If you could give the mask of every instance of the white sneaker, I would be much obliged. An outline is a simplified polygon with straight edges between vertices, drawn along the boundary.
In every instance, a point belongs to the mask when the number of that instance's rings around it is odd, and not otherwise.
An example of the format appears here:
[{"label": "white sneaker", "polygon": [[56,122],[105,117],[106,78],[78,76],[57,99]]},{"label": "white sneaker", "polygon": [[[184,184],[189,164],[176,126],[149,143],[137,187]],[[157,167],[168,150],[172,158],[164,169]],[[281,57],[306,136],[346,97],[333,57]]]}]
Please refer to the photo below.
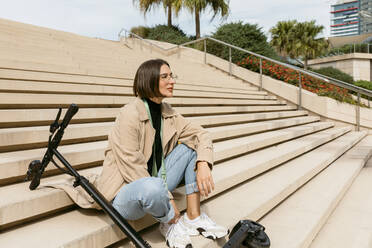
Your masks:
[{"label": "white sneaker", "polygon": [[215,240],[216,239],[221,238],[225,236],[229,233],[228,229],[222,226],[217,225],[214,221],[209,218],[205,213],[201,213],[201,214],[198,218],[193,220],[189,220],[187,214],[185,213],[183,217],[179,220],[183,222],[183,225],[187,227],[187,233],[190,235],[195,235],[202,234],[204,237]]},{"label": "white sneaker", "polygon": [[191,240],[189,236],[186,231],[186,227],[184,226],[182,222],[179,221],[175,224],[160,223],[159,230],[164,237],[165,237],[167,246],[171,248],[192,248]]}]

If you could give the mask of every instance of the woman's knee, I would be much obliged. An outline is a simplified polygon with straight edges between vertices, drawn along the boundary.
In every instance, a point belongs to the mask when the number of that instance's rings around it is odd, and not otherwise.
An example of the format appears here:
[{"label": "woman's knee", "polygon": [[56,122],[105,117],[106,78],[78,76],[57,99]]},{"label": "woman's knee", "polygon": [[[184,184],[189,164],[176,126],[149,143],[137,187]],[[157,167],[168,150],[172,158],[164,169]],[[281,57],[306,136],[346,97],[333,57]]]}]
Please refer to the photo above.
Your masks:
[{"label": "woman's knee", "polygon": [[113,202],[113,205],[125,219],[131,220],[135,220],[140,218],[144,216],[146,211],[152,214],[152,210],[156,212],[158,208],[163,208],[162,206],[166,204],[169,200],[167,191],[165,187],[166,187],[162,179],[153,177],[148,177],[146,178],[141,178],[134,182],[123,187],[123,188],[115,198]]},{"label": "woman's knee", "polygon": [[165,200],[166,197],[168,197],[168,194],[165,183],[164,183],[163,179],[154,177],[149,177],[151,178],[146,178],[149,180],[145,180],[142,185],[141,190],[141,195],[142,193],[144,199],[149,200]]},{"label": "woman's knee", "polygon": [[116,196],[114,200],[114,204],[122,204],[131,201],[135,201],[139,200],[140,201],[150,198],[150,199],[156,196],[167,195],[166,186],[161,178],[151,177],[146,177],[137,180],[131,183],[124,186],[123,187]]}]

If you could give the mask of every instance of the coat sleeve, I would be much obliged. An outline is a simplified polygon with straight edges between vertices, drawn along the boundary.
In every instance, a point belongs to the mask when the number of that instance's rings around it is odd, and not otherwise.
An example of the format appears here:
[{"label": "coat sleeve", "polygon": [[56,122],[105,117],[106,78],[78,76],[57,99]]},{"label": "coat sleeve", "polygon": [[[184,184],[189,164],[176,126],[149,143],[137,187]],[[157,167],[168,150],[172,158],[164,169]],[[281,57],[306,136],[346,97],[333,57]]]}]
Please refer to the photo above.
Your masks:
[{"label": "coat sleeve", "polygon": [[111,147],[116,163],[121,174],[124,180],[129,183],[141,178],[150,176],[147,170],[147,165],[144,154],[140,150],[140,135],[138,114],[134,111],[130,111],[130,109],[124,107],[120,112],[115,122],[115,126],[112,130],[110,139]]},{"label": "coat sleeve", "polygon": [[181,125],[181,132],[178,141],[186,145],[197,152],[197,161],[206,161],[209,165],[212,170],[213,164],[213,146],[211,137],[208,131],[207,131],[200,126],[191,122],[187,119],[182,116],[183,115],[178,114],[177,118],[179,121],[179,125]]}]

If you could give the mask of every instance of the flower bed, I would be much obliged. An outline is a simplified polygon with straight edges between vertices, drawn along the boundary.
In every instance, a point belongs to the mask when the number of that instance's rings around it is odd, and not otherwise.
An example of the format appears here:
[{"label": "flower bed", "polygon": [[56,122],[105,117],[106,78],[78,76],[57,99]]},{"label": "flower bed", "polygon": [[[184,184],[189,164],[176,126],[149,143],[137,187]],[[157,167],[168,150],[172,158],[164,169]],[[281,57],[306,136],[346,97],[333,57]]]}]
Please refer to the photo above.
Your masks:
[{"label": "flower bed", "polygon": [[[320,96],[327,96],[343,102],[347,102],[352,104],[356,103],[347,89],[345,89],[338,87],[316,78],[310,76],[305,74],[301,74],[301,82],[302,88],[309,91],[317,94]],[[262,68],[263,74],[290,84],[298,86],[299,78],[299,73],[293,69],[282,66],[266,60],[262,60]],[[260,59],[251,55],[236,64],[238,65],[255,72],[259,72],[260,68]]]}]

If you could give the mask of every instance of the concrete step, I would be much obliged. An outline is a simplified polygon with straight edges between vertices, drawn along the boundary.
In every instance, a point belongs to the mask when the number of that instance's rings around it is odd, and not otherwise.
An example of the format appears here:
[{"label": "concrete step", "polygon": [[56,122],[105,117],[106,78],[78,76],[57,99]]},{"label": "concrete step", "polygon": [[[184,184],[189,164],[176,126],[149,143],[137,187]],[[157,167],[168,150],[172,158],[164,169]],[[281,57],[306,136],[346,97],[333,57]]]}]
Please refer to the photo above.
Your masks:
[{"label": "concrete step", "polygon": [[[42,45],[48,45],[47,48],[56,48],[56,44],[54,43],[49,42],[49,46],[46,42],[50,41],[50,37],[38,35],[37,37],[31,37],[32,33],[28,31],[26,32],[18,30],[13,30],[12,28],[1,25],[2,35],[0,39],[4,44],[7,43],[16,46],[16,45],[21,46],[23,41],[26,47],[27,46],[36,45],[42,43],[45,43]],[[28,37],[25,36],[27,35]]]},{"label": "concrete step", "polygon": [[[94,47],[94,48],[85,49],[83,48],[89,46],[89,44],[82,44],[81,48],[69,42],[61,42],[59,49],[62,49],[68,52],[72,55],[76,54],[80,55],[75,58],[77,59],[85,61],[91,57],[97,54],[106,53],[107,60],[112,57],[114,58],[118,56],[111,56],[112,50],[113,49],[103,48],[98,49]],[[127,60],[144,61],[142,60],[150,56],[154,57],[160,57],[155,54],[148,54],[144,57],[143,53],[133,52],[123,46],[119,46],[115,48],[115,52],[120,56],[118,57],[123,57]],[[180,67],[188,69],[193,66],[186,59]],[[200,63],[201,70],[207,68],[204,64]],[[203,74],[199,75],[194,75],[194,77],[199,76],[199,77],[204,76]],[[205,71],[210,73],[214,71],[210,70]],[[40,54],[43,51],[40,49]],[[53,43],[50,40],[49,43]],[[225,78],[228,75],[224,75]],[[105,56],[104,54],[100,56]],[[173,66],[173,63],[170,64]],[[174,65],[177,67],[177,64]],[[52,41],[55,42],[55,40]]]},{"label": "concrete step", "polygon": [[[13,58],[0,58],[0,67],[5,68],[11,68],[21,70],[30,70],[61,73],[74,74],[82,74],[95,76],[112,77],[126,77],[133,78],[137,69],[141,62],[146,60],[137,61],[136,65],[131,68],[122,63],[116,65],[111,63],[110,67],[104,66],[97,66],[96,63],[92,66],[88,66],[84,63],[65,64],[65,62],[52,59],[44,60],[31,58],[27,59]],[[181,82],[189,81],[190,77],[193,81],[204,85],[220,87],[222,86],[226,87],[226,81],[228,81],[228,77],[223,78],[223,74],[219,74],[221,82],[216,82],[216,80],[210,80],[216,76],[215,74],[206,72],[195,75],[196,74],[189,71],[195,71],[195,67],[188,69],[182,69],[181,71],[177,71]],[[244,88],[251,87],[241,82],[240,83],[236,82],[234,83],[230,82],[227,88],[238,90]],[[121,70],[124,66],[127,70]]]},{"label": "concrete step", "polygon": [[[0,185],[16,182],[24,180],[28,167],[29,163],[34,160],[40,160],[44,154],[46,149],[44,147],[40,149],[34,149],[30,150],[0,153]],[[58,149],[72,165],[78,168],[90,167],[100,165],[102,164],[104,157],[104,151],[107,146],[107,141],[100,141],[96,142],[92,142],[77,144],[61,146]],[[54,174],[57,171],[49,165],[46,170],[46,176],[51,169]]]},{"label": "concrete step", "polygon": [[122,47],[116,46],[118,42],[113,41],[109,42],[98,39],[81,39],[80,37],[76,37],[67,39],[63,38],[59,35],[53,34],[53,31],[44,34],[40,33],[40,30],[34,29],[34,30],[14,28],[15,27],[6,27],[1,24],[1,28],[5,35],[1,37],[4,42],[6,41],[12,44],[19,45],[25,44],[26,46],[31,45],[36,46],[40,48],[44,45],[49,48],[58,48],[69,51],[72,48],[79,48],[84,51],[90,51],[95,52],[92,54],[100,54],[104,55],[101,50],[108,50],[112,52]]},{"label": "concrete step", "polygon": [[238,138],[225,141],[214,144],[214,150],[216,154],[214,157],[215,161],[218,161],[226,159],[230,157],[237,156],[245,153],[254,151],[261,148],[276,144],[315,132],[329,128],[333,126],[333,123],[327,122],[320,122],[318,123],[314,123],[277,130]]},{"label": "concrete step", "polygon": [[[107,77],[91,76],[87,75],[71,74],[59,73],[36,71],[21,70],[7,69],[0,68],[0,79],[23,80],[41,82],[69,83],[78,84],[96,84],[101,85],[122,86],[126,86],[131,87],[133,84],[133,77],[121,78]],[[267,95],[267,93],[263,91],[258,91],[256,87],[250,87],[246,85],[240,89],[234,89],[230,88],[226,85],[221,84],[219,87],[213,86],[203,85],[200,83],[195,82],[191,84],[192,80],[183,80],[179,79],[177,82],[176,89],[205,91],[216,92],[232,93],[242,95],[248,94],[252,94]]]},{"label": "concrete step", "polygon": [[291,118],[295,117],[308,115],[308,112],[302,110],[300,111],[288,111],[259,113],[243,114],[215,115],[217,116],[204,116],[188,117],[195,123],[204,126],[212,126],[221,125],[234,124],[251,122],[275,119]]},{"label": "concrete step", "polygon": [[[213,195],[259,174],[312,149],[342,135],[350,130],[349,128],[342,128],[324,131],[297,139],[253,153],[229,160],[216,165],[213,171],[214,180],[219,183],[217,184]],[[29,182],[0,187],[0,197],[7,200],[0,204],[0,213],[3,213],[4,219],[0,222],[0,226],[5,226],[30,217],[50,212],[56,209],[60,209],[72,205],[71,201],[64,192],[54,189],[45,189],[34,191],[28,191]],[[52,181],[58,181],[64,178],[70,178],[70,176],[63,175],[44,179],[41,182]],[[100,168],[94,168],[89,172],[99,172]],[[176,191],[180,194],[185,190],[182,188]],[[185,204],[184,200],[179,200],[180,203]],[[231,170],[232,167],[236,169]]]},{"label": "concrete step", "polygon": [[[32,246],[42,247],[47,244],[49,248],[62,246],[67,247],[102,247],[113,243],[123,238],[123,234],[118,230],[106,216],[93,210],[74,210],[74,211],[49,218],[14,229],[4,231],[0,238],[0,244],[6,244],[8,248],[15,242],[15,238],[22,233],[23,241]],[[238,184],[248,178],[253,177],[259,173],[279,164],[282,159],[285,152],[291,153],[281,148],[272,147],[271,152],[265,153],[269,156],[262,156],[257,153],[254,159],[253,154],[248,158],[247,163],[242,162],[245,157],[241,157],[236,160],[232,160],[231,165],[227,162],[217,165],[212,172],[215,178],[216,187],[215,191],[207,202],[203,204],[203,209],[207,211],[218,222],[223,224],[220,219],[216,219],[215,210],[220,212],[219,218],[223,216],[231,222],[231,216],[227,217],[225,213],[221,214],[221,209],[231,208],[231,203],[238,201],[246,201],[247,197],[236,196],[235,192],[241,192],[241,186],[228,191],[221,195],[216,195],[220,191],[226,190],[233,185]],[[266,201],[270,202],[271,207],[275,206],[281,199],[285,197],[282,192],[282,187],[291,188],[286,191],[295,190],[298,185],[291,180],[287,180],[286,176],[289,172],[291,168],[284,170],[282,166],[277,169],[280,173],[267,172],[270,176],[259,177],[249,182],[251,186],[253,182],[256,186],[251,187],[245,187],[245,191],[251,189],[252,194],[243,194],[262,198],[253,202],[257,205],[252,207],[252,204],[242,205],[246,211],[235,211],[230,213],[243,213],[247,211],[247,207],[252,211],[259,211]],[[305,151],[339,136],[350,130],[350,128],[340,128],[321,132],[291,142],[292,149]],[[155,221],[147,217],[133,223],[137,229],[143,229],[145,226],[152,225]],[[65,230],[47,243],[45,240],[41,241],[40,238],[47,229],[49,234],[53,236],[56,228]],[[271,185],[273,178],[281,179],[280,187],[262,187],[262,184]],[[177,198],[177,204],[181,210],[185,209],[185,201]],[[210,207],[210,204],[219,201],[219,207]],[[276,164],[270,164],[270,158],[276,157]],[[304,177],[304,172],[297,170],[298,177]],[[182,194],[183,189],[179,188],[175,194],[176,196]],[[261,192],[264,190],[268,191],[258,195],[257,192]],[[236,166],[240,168],[232,170],[231,168]],[[275,153],[276,148],[281,154]],[[68,227],[73,225],[73,229]],[[35,230],[40,230],[36,234]],[[33,235],[28,234],[33,231]],[[255,163],[249,163],[250,160]],[[222,203],[227,206],[221,206]],[[229,196],[228,200],[224,199]],[[245,170],[238,170],[245,168]]]},{"label": "concrete step", "polygon": [[[27,107],[32,108],[46,106],[54,106],[67,105],[73,103],[75,103],[82,107],[90,107],[100,106],[114,107],[112,106],[118,107],[126,104],[134,98],[133,96],[124,96],[112,95],[108,96],[104,95],[94,95],[72,94],[48,94],[26,93],[28,94],[20,93],[0,93],[0,106],[11,106],[12,108],[19,107]],[[283,105],[287,102],[276,100],[261,100],[239,99],[230,99],[227,101],[224,99],[190,97],[186,98],[175,97],[170,99],[166,99],[165,101],[175,106],[186,105],[191,105],[195,106],[198,105],[211,106],[215,105],[222,106],[232,106],[261,105]]]},{"label": "concrete step", "polygon": [[[118,46],[118,42],[114,41],[108,42],[100,42],[96,39],[81,41],[61,39],[60,37],[53,37],[55,36],[50,34],[46,35],[40,35],[39,31],[33,32],[29,30],[15,30],[2,26],[1,25],[2,34],[1,41],[3,45],[8,45],[28,47],[33,48],[29,52],[40,51],[42,55],[44,46],[47,52],[55,50],[59,50],[64,52],[75,51],[88,56],[95,56],[99,55],[103,57],[107,57],[111,55],[115,58],[119,56],[119,54],[114,52],[119,49],[123,49],[123,47]],[[114,46],[108,46],[109,43],[114,44]],[[106,54],[104,53],[106,50]]]},{"label": "concrete step", "polygon": [[86,38],[87,41],[89,37],[85,37],[70,33],[51,29],[49,28],[41,27],[33,25],[9,20],[5,19],[0,19],[0,23],[2,28],[6,28],[7,27],[15,33],[13,34],[17,34],[21,32],[29,32],[28,34],[32,35],[35,37],[40,37],[38,36],[44,37],[44,36],[48,37],[49,36],[53,37],[57,35],[60,35],[67,38],[68,37],[76,37],[76,39],[81,38],[79,39]]},{"label": "concrete step", "polygon": [[252,134],[267,131],[274,130],[287,127],[300,125],[313,122],[319,121],[321,119],[318,117],[301,117],[297,118],[293,118],[281,120],[265,121],[245,124],[241,124],[208,128],[208,131],[213,134],[213,140],[223,140],[227,135],[230,139],[233,137],[238,137],[244,135]]},{"label": "concrete step", "polygon": [[[33,127],[7,128],[0,129],[0,152],[20,151],[21,150],[41,148],[46,147],[48,143],[49,131],[49,126],[35,126]],[[115,122],[101,122],[99,123],[74,124],[68,125],[68,130],[66,132],[60,145],[76,143],[97,141],[102,140],[106,140],[109,133]]]},{"label": "concrete step", "polygon": [[[38,37],[34,38],[29,36],[32,34],[26,34],[23,36],[19,33],[14,33],[14,30],[6,29],[2,27],[2,35],[0,38],[0,47],[20,48],[20,51],[27,51],[30,53],[35,53],[40,52],[39,56],[53,52],[58,52],[63,55],[67,55],[71,57],[78,53],[80,59],[85,59],[90,57],[101,58],[107,58],[111,55],[114,61],[121,56],[116,52],[122,47],[108,47],[97,49],[96,46],[91,48],[91,44],[87,43],[85,47],[83,46],[77,46],[69,42],[69,44],[60,42],[51,42],[51,37]],[[70,54],[73,50],[74,54]],[[84,56],[85,54],[85,58],[80,56]],[[8,52],[9,50],[4,51]]]},{"label": "concrete step", "polygon": [[[270,134],[265,133],[253,135],[240,140],[241,143],[235,143],[230,146],[232,142],[228,141],[217,142],[214,146],[219,148],[215,150],[215,162],[234,156],[277,143],[300,136],[332,127],[333,123],[320,122],[322,123],[312,123],[297,127],[292,127],[270,132]],[[45,147],[41,149],[36,149],[21,151],[8,152],[0,153],[0,185],[10,182],[19,181],[27,171],[28,165],[30,162],[36,159],[41,159],[45,151]],[[73,166],[85,166],[101,164],[104,158],[104,151],[107,145],[107,141],[99,141],[97,142],[92,142],[60,146],[59,150]],[[212,138],[216,133],[220,139],[221,137],[221,133],[215,132],[211,132]],[[224,139],[227,139],[229,134],[225,133]],[[53,167],[48,167],[46,171],[47,171]]]},{"label": "concrete step", "polygon": [[105,77],[77,74],[73,74],[59,73],[38,71],[26,70],[21,70],[4,68],[0,68],[0,79],[17,80],[31,81],[44,82],[52,82],[73,83],[106,85],[123,86],[128,86],[133,85],[133,78],[125,78]]},{"label": "concrete step", "polygon": [[[345,193],[359,173],[372,152],[372,146],[365,150],[365,143],[362,141],[340,157],[320,174],[301,188],[273,210],[260,221],[266,228],[273,247],[284,248],[307,248]],[[318,160],[323,160],[331,153],[335,153],[335,158],[341,154],[334,152],[342,146],[349,148],[366,136],[366,132],[353,132],[346,136],[343,142],[326,149],[322,149],[317,156],[313,156]],[[301,164],[301,166],[311,166],[311,160],[306,164]],[[330,246],[327,247],[349,247],[344,245],[338,246]]]},{"label": "concrete step", "polygon": [[[72,183],[73,178],[66,174],[56,176],[43,178],[40,185],[36,191],[30,191],[29,188],[30,182],[26,182],[0,187],[0,194],[5,197],[6,200],[2,201],[1,206],[0,214],[2,217],[0,220],[0,230],[4,230],[10,227],[21,224],[34,219],[38,219],[42,216],[46,216],[59,211],[60,212],[68,207],[72,207],[73,203],[69,197],[64,191],[43,186],[46,184],[63,183],[70,182]],[[97,167],[79,170],[79,174],[86,176],[92,174],[100,174],[102,169],[101,165],[100,167]]]},{"label": "concrete step", "polygon": [[[131,87],[133,84],[133,77],[127,77],[117,78],[106,76],[95,76],[74,74],[58,73],[33,71],[23,70],[1,69],[0,72],[0,78],[5,79],[22,81],[45,82],[67,83],[82,84],[87,84],[91,85],[93,84],[108,85],[127,86]],[[257,87],[246,85],[243,86],[239,89],[229,87],[228,82],[231,83],[231,79],[227,79],[224,84],[222,80],[218,86],[206,85],[202,82],[198,83],[194,81],[194,84],[188,79],[183,79],[181,78],[177,80],[177,88],[187,86],[187,89],[204,90],[217,91],[217,92],[222,90],[225,91],[238,94],[249,93],[262,94],[262,91],[258,91]]]},{"label": "concrete step", "polygon": [[[24,62],[31,63],[49,64],[56,65],[67,65],[72,68],[72,67],[79,68],[79,64],[75,61],[73,61],[73,59],[66,56],[60,56],[58,60],[54,59],[58,56],[47,55],[41,56],[37,58],[35,58],[36,54],[29,54],[25,53],[23,57],[21,53],[15,54],[14,53],[12,57],[12,51],[9,51],[7,55],[2,53],[0,56],[0,60],[3,61],[16,61],[20,63]],[[1,46],[0,49],[2,49]]]},{"label": "concrete step", "polygon": [[[38,126],[36,127],[10,128],[0,129],[0,152],[7,152],[11,151],[45,147],[47,144],[47,138],[49,135],[49,126]],[[222,137],[225,131],[230,132],[229,137],[231,137],[258,132],[296,125],[312,122],[319,121],[319,117],[297,117],[299,118],[281,119],[274,121],[268,121],[223,127],[210,128],[209,131],[215,133],[221,133]],[[101,140],[107,139],[107,135],[115,122],[102,122],[100,123],[74,124],[69,125],[68,130],[64,136],[61,145],[65,144]],[[221,115],[213,125],[222,125],[230,121],[230,126],[232,123],[228,116]],[[198,119],[199,124],[205,127],[204,123],[208,123],[209,117],[203,117]],[[214,139],[218,140],[218,134],[214,134]],[[193,122],[193,117],[188,118]]]},{"label": "concrete step", "polygon": [[[239,220],[246,219],[257,220],[269,212],[278,204],[282,201],[286,202],[287,197],[298,189],[309,180],[346,150],[348,145],[345,146],[345,139],[350,142],[350,134],[347,134],[310,152],[283,164],[275,169],[269,171],[228,190],[221,194],[210,199],[202,204],[202,209],[217,223],[232,228]],[[164,247],[164,241],[157,229],[157,225],[143,232],[143,238],[149,241],[153,248]],[[227,238],[214,241],[197,236],[192,238],[193,246],[200,248],[221,247],[227,240]],[[130,247],[129,242],[125,241],[115,247]],[[322,153],[322,158],[318,160],[312,159]],[[323,156],[324,149],[333,151]],[[360,139],[352,134],[355,140]],[[223,211],[227,209],[233,209],[233,211]],[[277,247],[273,242],[272,247]],[[265,231],[270,232],[269,227]],[[291,236],[293,240],[297,236]],[[303,166],[305,164],[310,166]]]},{"label": "concrete step", "polygon": [[[148,58],[138,62],[130,69],[127,64],[121,63],[117,65],[113,64],[112,61],[106,61],[105,64],[110,64],[110,67],[104,66],[99,66],[99,62],[95,62],[93,65],[89,66],[84,62],[77,62],[78,65],[71,65],[68,67],[64,66],[64,62],[55,61],[45,62],[44,60],[40,61],[23,60],[21,61],[14,58],[10,59],[2,59],[3,63],[5,68],[13,68],[9,65],[14,65],[14,68],[28,70],[26,69],[62,73],[70,73],[85,74],[94,76],[111,77],[119,77],[134,78],[135,73],[140,63],[148,59]],[[240,83],[233,82],[232,78],[224,78],[220,76],[218,81],[214,80],[211,80],[216,74],[202,72],[207,75],[200,77],[195,77],[195,74],[190,74],[185,68],[181,71],[175,73],[178,74],[179,78],[178,82],[186,83],[192,85],[201,85],[211,87],[229,88],[229,89],[237,91],[241,89],[257,91],[257,87],[253,87],[248,84],[240,82]],[[121,70],[124,66],[126,70]],[[54,67],[48,66],[54,64]],[[192,68],[187,70],[193,70]]]},{"label": "concrete step", "polygon": [[33,37],[45,36],[50,37],[67,40],[70,40],[75,42],[79,41],[80,42],[84,41],[89,42],[95,41],[97,43],[101,43],[112,46],[116,43],[110,41],[87,37],[67,32],[52,29],[44,27],[41,27],[33,25],[9,20],[5,19],[0,19],[1,28],[7,28],[17,34],[20,32],[24,32],[28,31],[29,35],[33,35]]},{"label": "concrete step", "polygon": [[[40,27],[34,29],[26,28],[19,28],[1,25],[0,27],[4,32],[4,36],[1,37],[5,41],[7,40],[9,43],[20,44],[23,42],[27,44],[34,44],[49,45],[49,47],[58,47],[59,44],[61,48],[69,49],[68,45],[63,48],[62,43],[72,46],[78,46],[82,49],[89,50],[95,49],[98,54],[103,49],[110,49],[114,51],[121,47],[119,46],[118,42],[114,41],[105,40],[97,38],[92,38],[75,35],[75,37],[66,38],[66,35],[57,34],[54,29],[43,33],[40,31]],[[84,48],[84,43],[86,45]],[[53,42],[50,40],[53,39]]]},{"label": "concrete step", "polygon": [[56,82],[73,83],[90,84],[107,85],[124,86],[128,86],[133,85],[133,78],[125,78],[103,77],[93,76],[76,74],[72,74],[58,73],[38,71],[24,70],[10,69],[0,68],[0,77],[1,79],[33,81],[42,82]]},{"label": "concrete step", "polygon": [[103,85],[74,82],[74,83],[63,82],[44,81],[46,82],[36,81],[16,80],[2,79],[0,82],[0,92],[17,93],[51,93],[58,94],[56,93],[75,94],[87,94],[102,95],[106,94],[117,95],[132,95],[133,91],[131,87],[133,84],[133,82],[123,80],[122,84],[126,84],[121,86],[119,85],[115,86],[111,85]]},{"label": "concrete step", "polygon": [[[309,247],[314,248],[343,247],[354,248],[368,248],[372,247],[372,224],[371,220],[372,216],[372,196],[369,191],[372,186],[372,163],[369,166],[367,163],[366,167],[362,168],[360,173],[354,181],[334,211],[328,219],[317,235],[312,241]],[[366,163],[367,154],[372,152],[372,137],[370,134],[356,146],[360,149],[353,154],[350,154],[346,161],[347,165],[342,165],[345,167],[352,167],[351,164],[358,162],[362,164]],[[372,162],[370,157],[369,161]]]},{"label": "concrete step", "polygon": [[0,58],[0,68],[9,68],[21,70],[31,70],[47,72],[51,72],[71,74],[82,74],[95,76],[110,77],[128,77],[133,78],[135,74],[135,70],[125,70],[125,71],[118,69],[121,67],[113,65],[109,67],[93,67],[85,67],[80,64],[65,64],[56,60],[51,61],[37,60],[37,61],[29,59],[27,60],[21,60],[14,58]]},{"label": "concrete step", "polygon": [[[84,94],[95,95],[125,95],[132,96],[133,94],[132,82],[127,86],[96,85],[59,82],[55,83],[51,82],[36,82],[32,81],[10,80],[5,79],[0,81],[0,92],[4,92],[9,94],[16,93],[31,93],[35,94],[39,93],[46,94],[48,93],[53,94],[76,94],[80,95]],[[190,86],[177,84],[174,94],[175,97],[193,97],[235,99],[277,99],[273,96],[268,96],[256,94],[257,91],[246,92],[251,94],[226,93],[222,92],[214,92],[195,90]]]},{"label": "concrete step", "polygon": [[[103,57],[107,57],[111,55],[115,58],[119,56],[117,50],[125,48],[119,46],[118,42],[114,41],[106,42],[101,42],[97,39],[78,41],[71,39],[66,39],[49,34],[47,35],[40,34],[38,30],[37,33],[27,30],[15,30],[2,26],[1,25],[1,29],[3,34],[0,40],[1,40],[4,45],[10,45],[17,46],[30,47],[34,49],[30,51],[38,51],[43,52],[44,45],[47,51],[52,50],[71,51],[78,52],[83,55],[91,56],[95,56],[99,55]],[[111,43],[111,46],[108,44]],[[80,59],[84,59],[83,57]]]},{"label": "concrete step", "polygon": [[110,56],[112,62],[116,64],[124,61],[120,59],[120,54],[115,54],[115,50],[119,49],[113,49],[107,48],[94,51],[90,51],[93,49],[87,49],[79,50],[75,47],[71,47],[66,49],[62,47],[55,44],[50,44],[50,40],[43,41],[44,44],[39,44],[35,41],[21,43],[22,41],[18,39],[14,42],[9,41],[10,37],[4,38],[3,35],[0,39],[0,49],[4,49],[4,52],[0,56],[3,57],[7,56],[14,55],[21,58],[22,52],[27,57],[38,59],[42,59],[49,56],[57,60],[60,60],[64,58],[68,58],[80,61],[86,61],[88,65],[98,61],[110,61]]},{"label": "concrete step", "polygon": [[[55,119],[58,109],[0,109],[0,127],[4,128],[9,127],[16,127],[42,125],[50,125]],[[175,107],[176,111],[186,117],[193,116],[224,114],[238,114],[249,113],[264,112],[283,111],[296,110],[295,106],[280,106],[229,106],[207,107],[199,106],[201,107]],[[108,121],[113,121],[119,112],[119,108],[80,108],[78,112],[74,117],[71,122],[72,123],[101,122]],[[62,116],[64,116],[66,109],[63,109]],[[66,107],[70,105],[66,105],[61,107]]]},{"label": "concrete step", "polygon": [[[314,150],[304,155],[283,164],[279,167],[269,171],[251,180],[249,180],[213,198],[202,204],[202,208],[213,220],[222,225],[232,228],[239,220],[246,219],[258,220],[293,192],[299,188],[324,167],[328,165],[326,161],[320,160],[304,159],[303,157],[309,154],[317,155],[318,150],[328,146],[328,149],[338,144],[343,137],[337,139]],[[155,226],[143,232],[143,237],[151,243],[152,247],[163,247],[164,241]],[[216,242],[200,237],[192,237],[193,246],[198,248],[207,247],[221,247],[228,239],[221,239]],[[130,247],[128,240],[120,243],[113,247]],[[301,166],[304,162],[313,164],[307,168]],[[326,160],[332,160],[335,154],[330,153]],[[224,209],[232,209],[235,211],[221,211]],[[342,146],[337,149],[345,150]],[[276,247],[273,242],[271,247]]]},{"label": "concrete step", "polygon": [[10,49],[3,51],[8,55],[10,51],[17,55],[22,52],[26,52],[25,54],[30,56],[34,54],[34,57],[38,59],[42,58],[47,55],[54,55],[56,60],[60,59],[59,55],[72,58],[90,63],[94,62],[94,60],[89,61],[88,59],[103,60],[107,60],[111,57],[114,62],[120,61],[121,56],[118,52],[118,50],[123,50],[123,48],[121,47],[112,48],[108,47],[103,47],[99,48],[93,47],[88,45],[87,43],[85,47],[81,45],[77,45],[69,42],[56,42],[54,39],[52,42],[50,37],[39,39],[32,40],[32,38],[28,37],[20,37],[20,34],[16,35],[7,35],[2,28],[2,34],[6,34],[0,37],[0,48],[4,48],[8,47]]},{"label": "concrete step", "polygon": [[[80,69],[75,67],[71,66],[52,64],[48,64],[39,62],[25,61],[20,61],[8,59],[0,59],[0,67],[3,68],[10,68],[20,70],[32,70],[49,72],[70,73],[82,74],[86,72],[86,71]],[[101,75],[97,73],[96,75]]]},{"label": "concrete step", "polygon": [[4,51],[0,54],[0,58],[5,59],[14,59],[22,61],[24,60],[31,61],[48,61],[54,62],[52,61],[58,60],[58,62],[64,62],[72,64],[77,63],[73,59],[68,53],[64,51],[58,50],[58,48],[49,48],[45,47],[42,51],[41,47],[37,46],[24,44],[25,45],[20,45],[12,43],[6,42],[0,40],[0,49]]}]

